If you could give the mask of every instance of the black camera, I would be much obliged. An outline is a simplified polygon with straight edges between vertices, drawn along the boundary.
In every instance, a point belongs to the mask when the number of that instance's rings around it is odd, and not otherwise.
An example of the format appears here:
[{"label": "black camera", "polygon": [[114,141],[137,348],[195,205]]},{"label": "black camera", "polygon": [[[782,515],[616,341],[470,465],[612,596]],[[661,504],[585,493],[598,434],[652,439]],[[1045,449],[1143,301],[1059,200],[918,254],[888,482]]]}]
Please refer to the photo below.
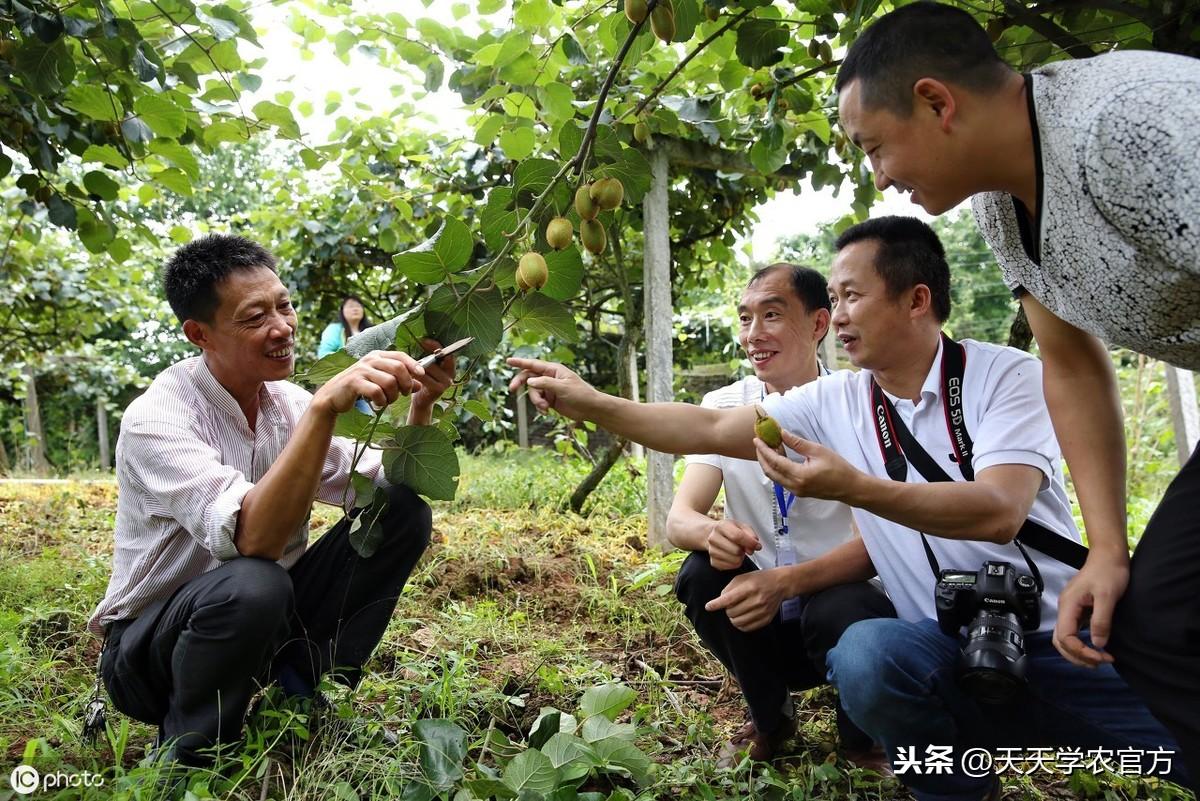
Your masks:
[{"label": "black camera", "polygon": [[988,703],[1002,703],[1011,699],[1025,682],[1026,660],[1023,631],[1037,630],[1040,624],[1040,583],[1031,575],[1018,572],[1010,563],[987,561],[977,572],[943,569],[934,593],[939,626],[946,635],[957,637],[962,627],[967,625],[967,635],[959,663],[959,684],[977,700]]}]

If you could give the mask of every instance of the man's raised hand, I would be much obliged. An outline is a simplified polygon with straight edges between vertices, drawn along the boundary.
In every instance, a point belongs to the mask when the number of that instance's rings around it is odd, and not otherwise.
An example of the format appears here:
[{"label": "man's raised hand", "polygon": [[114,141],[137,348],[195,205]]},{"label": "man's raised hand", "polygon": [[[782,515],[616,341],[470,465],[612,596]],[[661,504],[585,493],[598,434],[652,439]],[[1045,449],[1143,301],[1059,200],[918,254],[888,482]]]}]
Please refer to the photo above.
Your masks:
[{"label": "man's raised hand", "polygon": [[544,413],[552,409],[569,418],[576,420],[584,419],[590,406],[589,401],[600,394],[570,369],[560,364],[534,359],[512,357],[506,360],[508,365],[520,369],[517,374],[509,383],[509,392],[517,392],[522,385],[527,386],[529,399],[538,411]]},{"label": "man's raised hand", "polygon": [[321,386],[314,395],[314,406],[327,408],[335,414],[347,411],[354,406],[356,400],[360,395],[377,407],[389,405],[401,395],[408,395],[420,388],[419,382],[426,372],[409,354],[393,351],[372,351]]},{"label": "man's raised hand", "polygon": [[735,570],[743,564],[745,557],[762,548],[761,540],[749,525],[728,519],[715,521],[708,535],[706,543],[712,567],[719,570]]},{"label": "man's raised hand", "polygon": [[830,449],[784,430],[781,434],[784,445],[804,458],[803,461],[795,461],[778,453],[759,439],[754,440],[760,465],[767,477],[797,496],[836,500],[842,499],[859,471]]}]

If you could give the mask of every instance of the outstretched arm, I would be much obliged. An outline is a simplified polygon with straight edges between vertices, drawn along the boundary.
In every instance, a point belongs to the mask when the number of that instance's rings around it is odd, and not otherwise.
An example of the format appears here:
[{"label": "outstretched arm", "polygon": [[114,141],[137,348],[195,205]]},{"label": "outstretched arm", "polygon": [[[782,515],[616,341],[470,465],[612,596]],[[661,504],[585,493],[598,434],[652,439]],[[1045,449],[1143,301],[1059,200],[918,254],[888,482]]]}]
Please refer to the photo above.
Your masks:
[{"label": "outstretched arm", "polygon": [[574,420],[589,420],[611,432],[657,451],[676,454],[711,453],[746,459],[754,459],[753,428],[756,418],[755,405],[728,409],[710,409],[682,403],[641,404],[601,393],[564,365],[538,360],[513,357],[507,360],[508,364],[521,370],[509,385],[510,391],[517,391],[523,385],[528,387],[530,400],[541,413],[552,409]]},{"label": "outstretched arm", "polygon": [[[1021,301],[1042,356],[1044,392],[1054,429],[1070,472],[1082,513],[1090,553],[1083,568],[1060,593],[1058,617],[1052,641],[1065,658],[1078,665],[1096,666],[1113,658],[1102,650],[1110,634],[1113,609],[1128,585],[1129,569],[1126,512],[1126,458],[1122,409],[1113,364],[1103,344],[1097,338],[1061,320],[1030,295],[1025,295]],[[1089,607],[1092,647],[1085,645],[1077,633],[1086,624]]]}]

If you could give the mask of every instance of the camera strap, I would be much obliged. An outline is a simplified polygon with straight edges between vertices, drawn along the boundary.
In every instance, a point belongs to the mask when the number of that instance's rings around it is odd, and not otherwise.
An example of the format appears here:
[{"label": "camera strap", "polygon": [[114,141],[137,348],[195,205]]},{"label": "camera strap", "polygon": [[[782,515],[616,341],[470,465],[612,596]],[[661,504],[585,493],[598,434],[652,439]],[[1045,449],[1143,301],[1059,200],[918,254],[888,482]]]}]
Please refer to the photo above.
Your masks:
[{"label": "camera strap", "polygon": [[[954,480],[928,453],[913,436],[878,383],[872,377],[871,386],[872,414],[886,470],[891,479],[906,482],[909,463],[930,483]],[[943,406],[954,458],[965,480],[974,481],[974,471],[971,463],[973,443],[966,429],[962,406],[962,389],[966,358],[965,347],[943,334],[943,354],[941,368]],[[1030,547],[1076,569],[1082,567],[1088,552],[1086,547],[1027,518],[1014,539],[1040,588],[1043,584],[1040,575],[1024,547]],[[923,531],[922,540],[926,554],[935,575],[940,575],[939,565]]]}]

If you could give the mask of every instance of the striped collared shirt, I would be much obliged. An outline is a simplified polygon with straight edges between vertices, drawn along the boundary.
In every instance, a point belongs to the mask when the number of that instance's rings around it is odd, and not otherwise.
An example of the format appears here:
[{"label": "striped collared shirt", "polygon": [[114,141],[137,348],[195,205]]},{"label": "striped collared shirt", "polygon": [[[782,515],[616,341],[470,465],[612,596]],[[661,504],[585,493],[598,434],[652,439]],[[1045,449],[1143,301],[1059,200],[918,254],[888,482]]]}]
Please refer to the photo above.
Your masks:
[{"label": "striped collared shirt", "polygon": [[[162,372],[143,395],[133,401],[123,416],[116,452],[118,494],[113,571],[106,594],[89,621],[89,629],[98,635],[108,622],[135,617],[149,604],[171,595],[180,585],[239,555],[233,541],[241,500],[281,454],[313,395],[289,381],[265,382],[259,393],[259,413],[252,431],[238,403],[210,372],[202,356],[183,360]],[[335,437],[328,450],[316,498],[340,506],[353,455],[353,441]],[[303,554],[309,537],[307,517],[289,540],[278,564],[289,569]],[[380,483],[383,477],[378,450],[368,450],[360,460],[356,470]]]}]

